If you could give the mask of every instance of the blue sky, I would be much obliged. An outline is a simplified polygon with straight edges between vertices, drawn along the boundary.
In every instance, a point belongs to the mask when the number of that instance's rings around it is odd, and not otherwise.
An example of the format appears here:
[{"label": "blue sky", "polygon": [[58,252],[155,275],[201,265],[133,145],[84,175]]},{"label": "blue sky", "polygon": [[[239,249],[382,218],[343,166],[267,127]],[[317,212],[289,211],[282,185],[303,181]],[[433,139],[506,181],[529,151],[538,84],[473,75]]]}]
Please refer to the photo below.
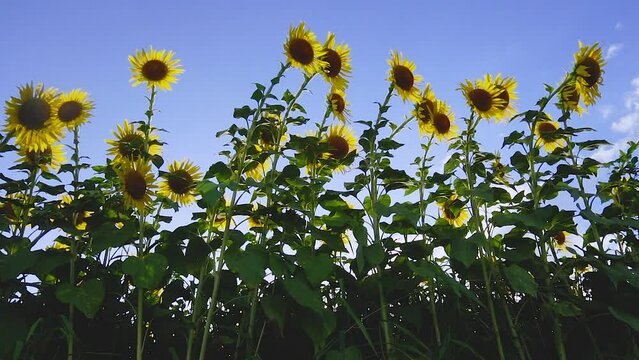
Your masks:
[{"label": "blue sky", "polygon": [[[352,50],[353,74],[347,96],[352,106],[353,120],[370,119],[377,113],[373,102],[382,100],[386,90],[387,60],[391,49],[398,49],[417,64],[417,72],[431,83],[437,95],[450,103],[458,117],[467,115],[462,96],[456,89],[462,80],[480,78],[486,72],[515,76],[518,81],[518,110],[530,109],[543,93],[543,83],[556,84],[571,67],[578,40],[588,44],[599,41],[608,57],[601,101],[577,122],[598,130],[597,136],[620,143],[639,134],[639,26],[636,21],[639,11],[637,1],[456,1],[436,2],[328,1],[321,2],[247,1],[41,1],[4,1],[0,13],[0,49],[0,98],[4,100],[18,93],[16,87],[31,81],[44,83],[65,91],[78,87],[88,90],[96,103],[94,118],[81,131],[81,150],[95,164],[105,161],[106,140],[123,119],[138,120],[143,118],[146,105],[144,87],[131,88],[127,56],[150,45],[160,49],[173,49],[186,70],[172,92],[161,92],[157,100],[158,113],[153,123],[170,131],[161,137],[167,144],[163,151],[167,160],[190,158],[205,168],[221,158],[217,155],[224,140],[214,138],[214,133],[231,125],[233,108],[247,104],[255,82],[267,83],[284,59],[282,45],[290,25],[304,20],[323,42],[328,31],[336,32],[338,41],[348,43]],[[319,121],[323,113],[324,95],[329,87],[318,78],[311,86],[312,94],[304,95],[302,102],[312,119]],[[486,124],[479,128],[480,141],[490,150],[497,150],[502,143],[495,135],[509,134],[518,124]],[[417,153],[420,139],[415,126],[400,135],[410,159],[399,157],[407,164]],[[394,97],[391,117],[399,122],[411,109]],[[288,72],[286,84],[296,89],[302,78],[298,71]],[[0,162],[2,169],[9,167],[13,159],[5,156]],[[597,155],[603,159],[616,151],[612,149]],[[446,147],[440,146],[436,153],[443,154]],[[303,133],[306,129],[294,129],[293,133]]]}]

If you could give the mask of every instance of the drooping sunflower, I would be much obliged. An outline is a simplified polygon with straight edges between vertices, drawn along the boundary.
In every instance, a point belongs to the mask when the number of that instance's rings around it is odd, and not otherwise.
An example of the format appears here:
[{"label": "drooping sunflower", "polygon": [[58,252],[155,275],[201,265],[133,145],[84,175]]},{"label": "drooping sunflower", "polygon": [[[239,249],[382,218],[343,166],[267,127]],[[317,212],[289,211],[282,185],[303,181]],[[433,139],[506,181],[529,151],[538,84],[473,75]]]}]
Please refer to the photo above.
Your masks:
[{"label": "drooping sunflower", "polygon": [[459,85],[466,99],[468,105],[480,118],[489,119],[498,116],[507,106],[506,101],[499,96],[503,93],[494,83],[485,81],[487,79],[480,79],[473,82],[467,80]]},{"label": "drooping sunflower", "polygon": [[495,85],[499,92],[498,98],[504,102],[496,104],[498,111],[495,116],[495,120],[499,121],[504,119],[509,120],[515,113],[514,103],[517,99],[517,95],[515,91],[517,84],[516,80],[512,77],[502,77],[500,73],[493,78],[491,74],[487,74],[483,82],[491,83]]},{"label": "drooping sunflower", "polygon": [[58,106],[55,110],[55,115],[62,125],[69,129],[72,129],[83,124],[92,116],[91,111],[96,107],[86,91],[79,89],[74,89],[67,93],[62,93],[59,98]]},{"label": "drooping sunflower", "polygon": [[184,71],[179,63],[180,59],[174,59],[174,51],[154,50],[151,46],[148,51],[144,49],[136,51],[135,55],[130,55],[128,58],[131,65],[131,70],[133,74],[131,80],[133,86],[138,86],[139,84],[146,83],[149,90],[153,85],[164,90],[171,90],[171,84],[176,83],[178,78],[176,76]]},{"label": "drooping sunflower", "polygon": [[151,171],[151,165],[140,159],[132,162],[123,162],[122,167],[117,171],[121,182],[121,189],[124,199],[124,204],[126,208],[135,208],[139,211],[143,211],[146,206],[150,205],[152,201],[151,196],[153,193],[154,183],[154,176]]},{"label": "drooping sunflower", "polygon": [[575,85],[576,89],[583,99],[585,105],[589,106],[595,103],[597,99],[601,96],[599,89],[599,85],[603,84],[603,76],[605,63],[600,45],[597,43],[591,46],[585,46],[579,41],[579,50],[574,56],[575,61],[573,73],[577,75]]},{"label": "drooping sunflower", "polygon": [[251,215],[248,218],[248,222],[249,228],[260,228],[264,227],[264,222],[263,215],[260,215],[256,213],[259,209],[260,207],[257,203],[253,203]]},{"label": "drooping sunflower", "polygon": [[557,249],[566,251],[567,250],[567,246],[569,242],[567,238],[569,234],[565,231],[561,231],[553,237],[554,244]]},{"label": "drooping sunflower", "polygon": [[43,172],[51,172],[58,171],[60,167],[66,160],[64,152],[64,145],[60,144],[54,144],[42,150],[29,150],[21,147],[18,151],[19,158],[16,162],[27,164],[31,166],[38,166]]},{"label": "drooping sunflower", "polygon": [[535,145],[540,148],[543,144],[545,150],[548,152],[552,152],[557,148],[566,146],[566,141],[558,131],[560,127],[559,123],[557,121],[553,121],[548,114],[543,114],[541,120],[538,121],[535,126],[535,133],[538,138]]},{"label": "drooping sunflower", "polygon": [[324,47],[325,54],[321,58],[325,63],[322,74],[327,82],[336,89],[344,91],[348,85],[348,79],[345,79],[350,76],[352,70],[351,66],[350,49],[346,44],[341,43],[337,45],[335,43],[335,34],[329,32]]},{"label": "drooping sunflower", "polygon": [[[324,142],[328,144],[329,148],[328,152],[322,156],[326,159],[332,159],[340,162],[346,158],[351,152],[356,151],[357,141],[352,129],[342,124],[330,125],[328,134],[324,136]],[[346,165],[340,164],[334,169],[337,171],[342,172],[346,170]]]},{"label": "drooping sunflower", "polygon": [[[86,220],[93,215],[93,211],[81,211],[73,214],[73,223],[77,230],[82,230],[82,231],[86,230],[88,224]],[[72,204],[73,199],[68,193],[63,193],[61,200],[61,207]]]},{"label": "drooping sunflower", "polygon": [[[141,158],[144,153],[144,144],[145,134],[141,131],[135,128],[134,125],[125,120],[122,126],[118,124],[117,127],[117,131],[113,132],[115,139],[106,140],[106,143],[112,146],[107,151],[108,154],[114,157],[113,162],[117,164],[127,161],[135,161]],[[152,156],[161,154],[162,147],[158,142],[158,136],[151,133],[149,136],[149,143],[148,154]]]},{"label": "drooping sunflower", "polygon": [[195,200],[195,188],[197,184],[202,178],[200,171],[198,166],[194,165],[191,161],[186,160],[184,161],[173,161],[168,167],[168,172],[162,176],[164,179],[160,184],[158,194],[168,197],[169,199],[178,203],[184,206],[192,204]]},{"label": "drooping sunflower", "polygon": [[280,146],[287,141],[287,134],[283,130],[278,143],[275,139],[278,135],[278,129],[281,125],[282,118],[281,114],[272,112],[263,111],[255,131],[257,135],[257,144],[260,148],[269,149],[273,149],[278,145]]},{"label": "drooping sunflower", "polygon": [[52,145],[59,140],[63,132],[63,128],[54,114],[54,110],[57,106],[58,102],[58,93],[56,89],[50,87],[45,89],[44,85],[40,83],[34,86],[32,83],[19,87],[19,97],[13,97],[5,104],[5,113],[7,117],[7,121],[4,128],[6,132],[14,133],[16,139],[16,143],[21,147],[26,149],[43,151],[48,147]]},{"label": "drooping sunflower", "polygon": [[258,181],[263,179],[270,167],[270,162],[268,159],[263,162],[255,161],[248,165],[249,166],[244,172],[246,176]]},{"label": "drooping sunflower", "polygon": [[506,166],[501,161],[499,154],[498,155],[494,160],[492,164],[492,168],[493,174],[495,180],[501,183],[507,184],[510,180],[508,175],[507,172],[508,170]]},{"label": "drooping sunflower", "polygon": [[572,81],[564,86],[561,90],[559,94],[559,101],[556,106],[565,111],[573,111],[580,115],[584,113],[585,109],[580,106],[580,102],[581,96],[578,90],[577,92],[576,81]]},{"label": "drooping sunflower", "polygon": [[416,67],[414,62],[404,58],[402,54],[395,51],[391,51],[391,57],[388,61],[390,67],[388,80],[393,84],[396,90],[405,103],[407,99],[413,102],[417,102],[420,96],[420,92],[416,85],[417,85],[422,81],[422,77],[414,73]]},{"label": "drooping sunflower", "polygon": [[340,120],[344,125],[347,121],[350,116],[350,110],[348,109],[349,103],[346,101],[344,92],[337,88],[332,88],[330,92],[327,97],[327,101],[328,101],[331,107],[331,111],[334,117]]},{"label": "drooping sunflower", "polygon": [[433,111],[431,115],[431,120],[425,127],[425,132],[434,135],[438,141],[449,140],[457,136],[458,126],[454,124],[455,115],[451,111],[449,105],[444,102],[439,100],[435,100]]},{"label": "drooping sunflower", "polygon": [[412,114],[417,120],[419,129],[420,136],[423,136],[424,134],[428,134],[431,129],[430,125],[432,124],[432,116],[434,112],[434,108],[436,99],[434,92],[431,90],[430,83],[427,83],[421,95],[415,104]]},{"label": "drooping sunflower", "polygon": [[[26,197],[25,193],[19,192],[5,195],[3,200],[0,204],[0,215],[3,215],[4,217],[9,223],[16,224],[22,221],[23,209],[28,208],[25,206],[27,195]],[[33,209],[29,209],[29,213],[31,213]]]},{"label": "drooping sunflower", "polygon": [[452,194],[446,201],[437,204],[441,210],[441,217],[447,221],[451,225],[455,227],[461,227],[468,219],[470,215],[463,201],[459,198],[457,194]]},{"label": "drooping sunflower", "polygon": [[325,55],[325,51],[323,47],[316,38],[315,34],[306,28],[304,22],[300,22],[299,26],[289,28],[289,33],[284,45],[284,52],[292,66],[296,67],[303,70],[309,76],[321,71],[325,68],[326,64],[322,59]]}]

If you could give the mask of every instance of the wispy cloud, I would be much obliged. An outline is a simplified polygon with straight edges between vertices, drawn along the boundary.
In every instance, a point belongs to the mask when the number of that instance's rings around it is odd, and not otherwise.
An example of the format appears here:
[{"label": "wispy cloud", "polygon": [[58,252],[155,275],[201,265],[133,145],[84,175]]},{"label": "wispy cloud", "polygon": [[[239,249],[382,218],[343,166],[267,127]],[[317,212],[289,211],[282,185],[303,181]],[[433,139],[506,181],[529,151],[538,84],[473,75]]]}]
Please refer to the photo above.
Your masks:
[{"label": "wispy cloud", "polygon": [[605,104],[607,105],[602,105],[598,106],[598,110],[601,114],[601,116],[605,119],[609,118],[614,112],[615,108],[611,105]]},{"label": "wispy cloud", "polygon": [[623,28],[623,24],[621,22],[617,22],[615,25],[615,30],[621,30]]},{"label": "wispy cloud", "polygon": [[623,48],[624,45],[621,43],[616,43],[609,45],[606,51],[605,57],[608,61],[614,57],[619,54],[619,53]]}]

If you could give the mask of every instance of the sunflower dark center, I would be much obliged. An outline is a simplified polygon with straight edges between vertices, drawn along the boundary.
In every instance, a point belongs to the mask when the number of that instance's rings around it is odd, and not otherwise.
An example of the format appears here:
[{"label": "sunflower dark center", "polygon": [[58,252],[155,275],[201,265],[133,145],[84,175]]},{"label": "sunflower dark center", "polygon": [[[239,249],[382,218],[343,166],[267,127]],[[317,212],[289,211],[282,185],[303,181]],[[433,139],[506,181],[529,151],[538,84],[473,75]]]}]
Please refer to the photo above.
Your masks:
[{"label": "sunflower dark center", "polygon": [[447,134],[450,129],[451,124],[448,116],[444,114],[439,113],[434,116],[433,123],[438,133],[443,134]]},{"label": "sunflower dark center", "polygon": [[147,79],[153,81],[159,81],[164,79],[168,75],[169,70],[168,66],[162,61],[155,59],[146,62],[142,67],[142,75]]},{"label": "sunflower dark center", "polygon": [[496,98],[504,100],[502,104],[497,104],[497,107],[501,110],[505,109],[508,107],[510,98],[509,94],[506,88],[502,86],[498,85],[497,84],[497,88],[501,91],[499,95],[498,94]]},{"label": "sunflower dark center", "polygon": [[267,126],[262,126],[264,127],[261,127],[259,132],[260,140],[266,145],[273,145],[274,143],[274,136],[271,128]]},{"label": "sunflower dark center", "polygon": [[456,217],[452,210],[446,207],[443,211],[446,218],[451,219],[455,219]]},{"label": "sunflower dark center", "polygon": [[487,91],[483,89],[474,89],[469,92],[468,96],[472,103],[474,107],[478,110],[483,112],[488,111],[492,108],[493,102],[491,94]]},{"label": "sunflower dark center", "polygon": [[420,121],[424,123],[426,123],[430,122],[431,116],[431,115],[434,111],[434,103],[429,99],[422,99],[422,101],[417,104],[417,116]]},{"label": "sunflower dark center", "polygon": [[46,101],[40,98],[30,98],[23,103],[18,112],[18,118],[20,123],[29,130],[38,130],[44,128],[45,122],[51,117],[51,107]]},{"label": "sunflower dark center", "polygon": [[576,89],[573,85],[567,85],[562,91],[562,99],[564,102],[568,102],[574,104],[578,104],[580,99],[580,96]]},{"label": "sunflower dark center", "polygon": [[58,116],[61,121],[65,122],[69,122],[74,120],[79,117],[82,113],[83,109],[82,104],[76,101],[65,101],[60,107],[58,111]]},{"label": "sunflower dark center", "polygon": [[342,60],[338,52],[332,49],[326,49],[326,55],[322,56],[322,60],[328,64],[325,70],[327,76],[332,77],[336,77],[339,75],[342,68]]},{"label": "sunflower dark center", "polygon": [[332,93],[330,98],[333,109],[335,111],[338,113],[343,113],[345,109],[346,104],[344,99],[341,95],[334,93]]},{"label": "sunflower dark center", "polygon": [[409,91],[413,87],[414,83],[414,76],[411,70],[406,67],[402,65],[398,65],[393,68],[393,76],[395,80],[396,85],[400,88],[405,91]]},{"label": "sunflower dark center", "polygon": [[562,232],[558,234],[554,237],[554,239],[558,245],[562,245],[565,244],[566,240],[565,234]]},{"label": "sunflower dark center", "polygon": [[290,41],[288,51],[290,56],[296,61],[304,65],[310,65],[314,59],[315,54],[312,45],[306,40],[297,38]]},{"label": "sunflower dark center", "polygon": [[538,125],[538,127],[540,135],[540,137],[544,139],[548,139],[552,137],[552,136],[557,130],[553,124],[549,122],[543,122]]},{"label": "sunflower dark center", "polygon": [[187,193],[193,186],[193,179],[187,170],[179,169],[175,171],[168,174],[168,183],[170,190],[176,194],[182,195]]},{"label": "sunflower dark center", "polygon": [[139,159],[142,154],[144,145],[144,139],[141,135],[137,134],[127,134],[119,140],[118,145],[118,151],[123,157],[128,158],[135,160]]},{"label": "sunflower dark center", "polygon": [[350,151],[350,148],[348,142],[344,137],[337,135],[332,135],[328,137],[328,142],[331,148],[329,152],[332,158],[337,159],[342,159],[346,157]]},{"label": "sunflower dark center", "polygon": [[129,171],[125,176],[124,183],[125,189],[129,196],[135,200],[142,200],[146,193],[147,185],[145,177],[138,171]]},{"label": "sunflower dark center", "polygon": [[591,87],[598,83],[599,79],[601,75],[601,68],[599,64],[595,59],[589,57],[580,62],[578,66],[583,66],[588,74],[588,76],[583,77],[589,87]]}]

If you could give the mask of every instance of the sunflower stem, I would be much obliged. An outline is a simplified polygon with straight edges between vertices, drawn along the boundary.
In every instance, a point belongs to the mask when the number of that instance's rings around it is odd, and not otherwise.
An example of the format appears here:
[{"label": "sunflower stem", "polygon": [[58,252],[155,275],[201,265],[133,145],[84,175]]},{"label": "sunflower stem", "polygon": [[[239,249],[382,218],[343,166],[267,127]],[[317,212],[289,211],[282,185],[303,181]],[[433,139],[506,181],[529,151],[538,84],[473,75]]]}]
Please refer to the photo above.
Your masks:
[{"label": "sunflower stem", "polygon": [[[73,199],[77,199],[78,195],[80,165],[79,160],[79,126],[75,126],[73,130],[74,137],[73,142],[73,148],[74,152],[73,159],[74,163],[73,176],[73,186],[74,190]],[[73,236],[70,240],[70,251],[71,255],[69,271],[69,282],[72,287],[75,287],[75,264],[77,253],[76,245],[77,237]],[[67,359],[72,360],[73,359],[74,341],[75,336],[73,332],[74,328],[74,306],[70,302],[69,307],[69,322],[72,333],[67,338],[68,343],[67,354]],[[73,224],[75,227],[77,215],[73,215]]]},{"label": "sunflower stem", "polygon": [[287,63],[281,67],[276,77],[271,80],[271,84],[258,104],[258,106],[253,116],[253,120],[250,125],[247,133],[245,146],[239,149],[236,158],[236,164],[231,182],[236,185],[232,192],[232,199],[230,204],[226,209],[226,221],[220,249],[220,255],[217,260],[217,266],[214,272],[214,284],[211,296],[211,304],[208,310],[200,350],[199,359],[203,360],[206,355],[207,346],[212,317],[217,308],[217,295],[219,290],[220,278],[220,274],[223,264],[226,246],[230,233],[230,224],[234,209],[238,188],[237,184],[241,178],[245,163],[248,149],[253,145],[254,132],[261,116],[262,109],[266,100],[271,94],[273,87],[277,84],[291,64]]}]

